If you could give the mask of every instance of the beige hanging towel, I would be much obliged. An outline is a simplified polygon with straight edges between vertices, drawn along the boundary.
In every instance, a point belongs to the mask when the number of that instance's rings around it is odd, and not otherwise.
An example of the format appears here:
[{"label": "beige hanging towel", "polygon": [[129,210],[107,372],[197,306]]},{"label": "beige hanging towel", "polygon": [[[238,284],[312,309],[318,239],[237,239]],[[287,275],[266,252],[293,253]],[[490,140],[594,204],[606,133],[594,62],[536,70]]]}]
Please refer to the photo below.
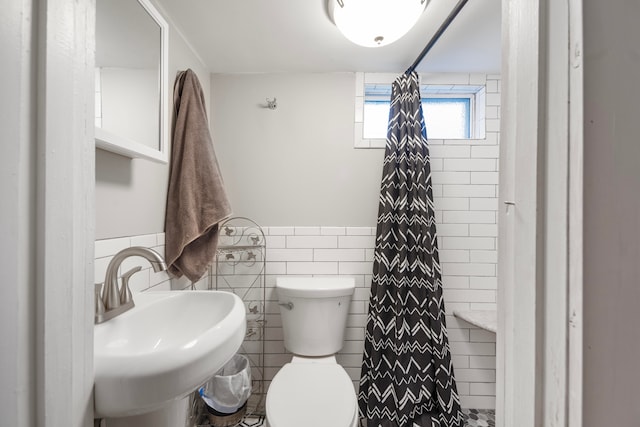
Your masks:
[{"label": "beige hanging towel", "polygon": [[195,73],[189,69],[178,74],[174,87],[174,102],[175,116],[165,224],[165,254],[170,273],[176,277],[184,275],[193,282],[198,281],[206,272],[215,255],[218,237],[218,224],[232,213],[215,154],[210,133],[202,88]]}]

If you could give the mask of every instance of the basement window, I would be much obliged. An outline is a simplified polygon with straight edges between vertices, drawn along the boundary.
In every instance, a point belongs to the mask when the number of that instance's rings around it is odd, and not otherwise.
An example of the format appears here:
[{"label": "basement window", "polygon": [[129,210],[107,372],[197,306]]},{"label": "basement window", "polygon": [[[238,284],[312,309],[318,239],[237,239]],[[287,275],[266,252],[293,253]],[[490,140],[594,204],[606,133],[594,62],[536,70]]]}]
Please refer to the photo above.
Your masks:
[{"label": "basement window", "polygon": [[[422,105],[428,139],[484,139],[484,127],[485,87],[468,85],[421,85],[421,92]],[[379,139],[386,139],[391,93],[391,84],[366,84],[364,90],[363,129],[363,138],[372,140]]]}]

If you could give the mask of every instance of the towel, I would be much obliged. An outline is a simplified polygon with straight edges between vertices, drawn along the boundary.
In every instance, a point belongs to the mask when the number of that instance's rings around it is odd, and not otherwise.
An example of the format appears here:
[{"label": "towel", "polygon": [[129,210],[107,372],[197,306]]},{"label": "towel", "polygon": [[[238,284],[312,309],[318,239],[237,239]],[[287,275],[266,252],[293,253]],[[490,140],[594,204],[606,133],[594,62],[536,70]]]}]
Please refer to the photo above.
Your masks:
[{"label": "towel", "polygon": [[218,224],[232,213],[215,154],[210,133],[202,89],[196,74],[189,69],[178,74],[174,87],[174,126],[165,222],[165,254],[169,272],[176,277],[185,276],[193,282],[198,281],[205,273],[215,255],[218,237]]}]

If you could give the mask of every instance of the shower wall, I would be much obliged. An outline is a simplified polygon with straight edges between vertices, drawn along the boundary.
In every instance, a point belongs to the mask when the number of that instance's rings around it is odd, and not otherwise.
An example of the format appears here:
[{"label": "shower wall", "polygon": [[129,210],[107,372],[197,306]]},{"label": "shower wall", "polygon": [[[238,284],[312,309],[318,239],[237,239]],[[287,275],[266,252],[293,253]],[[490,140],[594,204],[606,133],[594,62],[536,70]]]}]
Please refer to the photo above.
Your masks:
[{"label": "shower wall", "polygon": [[[271,379],[281,367],[291,359],[291,354],[284,349],[280,314],[274,289],[276,277],[288,275],[296,276],[307,275],[328,277],[333,276],[353,277],[357,283],[348,318],[345,345],[336,357],[352,378],[356,391],[359,380],[372,270],[375,227],[340,227],[318,226],[314,227],[266,227],[267,239],[267,284],[266,379]],[[447,311],[447,325],[456,377],[463,408],[493,408],[495,404],[495,334],[477,328],[451,315],[453,309],[495,308],[495,288],[490,283],[495,280],[495,276],[476,276],[469,273],[463,263],[454,263],[444,262],[444,294]],[[491,269],[491,262],[482,262],[487,268]]]}]

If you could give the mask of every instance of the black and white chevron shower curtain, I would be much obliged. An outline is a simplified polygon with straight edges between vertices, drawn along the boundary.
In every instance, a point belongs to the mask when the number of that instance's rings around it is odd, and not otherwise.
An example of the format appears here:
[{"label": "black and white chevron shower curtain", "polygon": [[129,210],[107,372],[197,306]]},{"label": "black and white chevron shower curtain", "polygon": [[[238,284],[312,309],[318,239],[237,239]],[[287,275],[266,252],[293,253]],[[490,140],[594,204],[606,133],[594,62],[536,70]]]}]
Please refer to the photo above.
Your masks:
[{"label": "black and white chevron shower curtain", "polygon": [[462,426],[462,415],[454,377],[446,329],[431,183],[429,156],[417,73],[397,77],[392,88],[392,97],[380,195],[373,277],[372,281],[359,395],[360,415],[367,420],[367,427],[456,427]]}]

